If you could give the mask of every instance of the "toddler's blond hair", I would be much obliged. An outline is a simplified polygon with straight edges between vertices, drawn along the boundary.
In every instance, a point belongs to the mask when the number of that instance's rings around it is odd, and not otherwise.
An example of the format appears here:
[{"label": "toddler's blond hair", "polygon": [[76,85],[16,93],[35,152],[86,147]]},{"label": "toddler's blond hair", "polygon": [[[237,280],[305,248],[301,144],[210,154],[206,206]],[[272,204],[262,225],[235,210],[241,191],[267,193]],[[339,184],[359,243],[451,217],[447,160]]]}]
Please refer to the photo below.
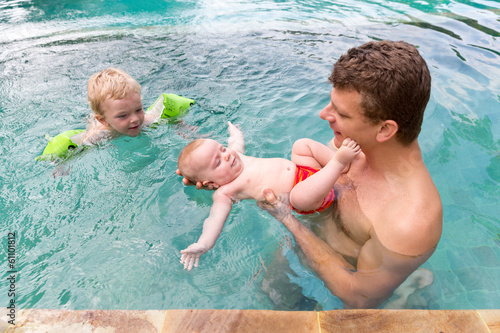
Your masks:
[{"label": "toddler's blond hair", "polygon": [[131,93],[141,93],[141,87],[139,83],[123,70],[115,68],[108,68],[92,75],[87,84],[88,98],[89,105],[94,113],[103,116],[103,111],[101,106],[104,101],[108,99],[122,99]]}]

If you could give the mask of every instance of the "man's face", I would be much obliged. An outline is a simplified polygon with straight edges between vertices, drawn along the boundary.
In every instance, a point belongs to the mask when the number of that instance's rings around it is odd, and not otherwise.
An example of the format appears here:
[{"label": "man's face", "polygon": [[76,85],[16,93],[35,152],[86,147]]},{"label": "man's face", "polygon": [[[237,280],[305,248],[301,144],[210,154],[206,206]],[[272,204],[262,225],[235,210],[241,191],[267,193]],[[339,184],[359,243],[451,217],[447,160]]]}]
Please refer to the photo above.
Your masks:
[{"label": "man's face", "polygon": [[128,94],[124,99],[106,99],[102,104],[102,108],[104,115],[96,115],[96,119],[104,125],[113,129],[122,134],[134,137],[139,135],[144,119],[144,113],[143,106],[140,94],[136,92]]},{"label": "man's face", "polygon": [[238,177],[243,170],[243,163],[237,152],[229,148],[224,147],[223,145],[214,140],[207,139],[202,145],[195,150],[196,157],[191,158],[195,161],[193,167],[198,173],[197,178],[203,181],[209,181],[221,186],[226,184]]},{"label": "man's face", "polygon": [[377,126],[370,123],[363,114],[361,106],[361,96],[357,91],[345,89],[340,90],[333,88],[330,95],[330,102],[320,113],[320,118],[328,121],[331,128],[335,134],[334,143],[337,148],[341,146],[343,140],[349,137],[357,142],[363,148],[374,142],[375,139]]}]

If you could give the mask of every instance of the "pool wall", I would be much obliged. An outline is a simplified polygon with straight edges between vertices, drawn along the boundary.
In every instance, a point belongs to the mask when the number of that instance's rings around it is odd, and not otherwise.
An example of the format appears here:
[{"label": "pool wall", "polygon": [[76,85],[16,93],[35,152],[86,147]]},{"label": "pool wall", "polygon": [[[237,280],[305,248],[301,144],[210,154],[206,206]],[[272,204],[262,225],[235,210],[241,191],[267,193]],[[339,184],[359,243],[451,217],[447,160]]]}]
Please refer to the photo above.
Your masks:
[{"label": "pool wall", "polygon": [[[133,332],[269,332],[277,333],[284,332],[406,332],[500,332],[500,310],[345,310],[292,312],[260,310],[151,310],[147,311],[127,310],[82,310],[78,311],[62,310],[27,309],[18,311],[14,325],[7,324],[4,315],[0,321],[0,332],[118,332],[122,333]],[[7,309],[3,307],[3,313],[7,313]]]}]

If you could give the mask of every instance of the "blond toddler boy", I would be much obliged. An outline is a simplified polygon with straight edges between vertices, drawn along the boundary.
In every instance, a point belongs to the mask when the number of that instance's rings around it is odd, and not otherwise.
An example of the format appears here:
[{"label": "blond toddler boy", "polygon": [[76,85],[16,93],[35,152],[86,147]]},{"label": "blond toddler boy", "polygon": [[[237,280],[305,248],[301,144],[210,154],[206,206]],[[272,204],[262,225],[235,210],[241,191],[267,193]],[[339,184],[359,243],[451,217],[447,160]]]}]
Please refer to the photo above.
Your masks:
[{"label": "blond toddler boy", "polygon": [[143,107],[141,93],[141,87],[139,83],[123,70],[114,68],[108,68],[92,75],[87,84],[88,97],[88,101],[92,111],[88,123],[86,131],[71,137],[71,140],[77,144],[95,144],[104,139],[108,139],[123,135],[134,137],[140,134],[142,127],[153,123],[161,117],[161,113],[152,110],[145,114]]},{"label": "blond toddler boy", "polygon": [[345,139],[340,147],[336,152],[317,142],[309,139],[301,139],[294,143],[291,161],[283,158],[257,158],[244,155],[244,138],[242,132],[228,121],[229,138],[227,147],[212,139],[198,139],[187,145],[179,155],[178,166],[180,173],[193,184],[201,182],[204,187],[217,188],[212,197],[213,203],[209,216],[204,222],[203,231],[198,241],[182,251],[181,262],[188,271],[198,266],[200,256],[213,247],[231,210],[233,202],[245,199],[265,200],[263,190],[269,188],[275,193],[290,193],[290,202],[293,208],[301,213],[310,213],[323,210],[330,206],[334,199],[333,186],[343,171],[361,150],[358,144],[350,139]]}]

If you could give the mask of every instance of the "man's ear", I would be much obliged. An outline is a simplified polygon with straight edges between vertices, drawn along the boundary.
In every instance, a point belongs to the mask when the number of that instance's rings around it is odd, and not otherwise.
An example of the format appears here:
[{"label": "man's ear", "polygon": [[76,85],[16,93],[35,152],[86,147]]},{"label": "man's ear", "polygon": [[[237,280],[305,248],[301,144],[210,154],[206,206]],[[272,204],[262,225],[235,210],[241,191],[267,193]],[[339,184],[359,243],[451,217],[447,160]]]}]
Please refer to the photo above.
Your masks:
[{"label": "man's ear", "polygon": [[397,133],[398,129],[398,125],[395,121],[391,120],[386,120],[381,123],[379,130],[376,136],[376,140],[380,143],[385,142],[390,139]]},{"label": "man's ear", "polygon": [[97,114],[95,114],[95,119],[99,122],[106,127],[110,127],[108,122],[106,120],[104,116]]}]

